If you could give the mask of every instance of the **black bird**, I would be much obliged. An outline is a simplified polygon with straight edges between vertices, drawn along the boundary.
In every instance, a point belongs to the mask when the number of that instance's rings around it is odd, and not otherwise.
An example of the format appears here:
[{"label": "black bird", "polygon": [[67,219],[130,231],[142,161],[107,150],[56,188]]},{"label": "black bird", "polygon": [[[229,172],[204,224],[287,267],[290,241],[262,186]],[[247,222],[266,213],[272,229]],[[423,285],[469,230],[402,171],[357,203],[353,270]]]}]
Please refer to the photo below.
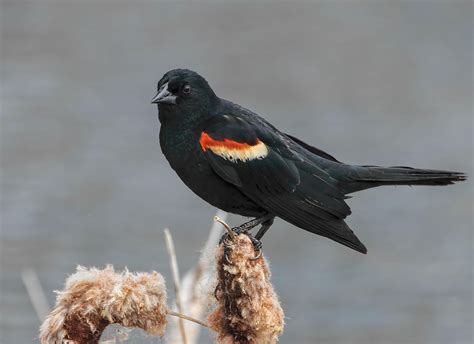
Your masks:
[{"label": "black bird", "polygon": [[277,129],[260,116],[245,108],[217,96],[204,78],[192,70],[176,69],[166,73],[157,84],[158,92],[151,103],[157,103],[159,112],[161,149],[172,167],[187,186],[208,203],[227,212],[256,218],[234,229],[245,232],[258,225],[262,225],[254,239],[259,240],[272,224],[276,216],[298,227],[333,240],[362,253],[367,253],[366,248],[344,221],[351,211],[345,200],[348,194],[370,188],[385,185],[448,185],[466,178],[463,173],[402,167],[355,166],[342,163],[329,154]]}]

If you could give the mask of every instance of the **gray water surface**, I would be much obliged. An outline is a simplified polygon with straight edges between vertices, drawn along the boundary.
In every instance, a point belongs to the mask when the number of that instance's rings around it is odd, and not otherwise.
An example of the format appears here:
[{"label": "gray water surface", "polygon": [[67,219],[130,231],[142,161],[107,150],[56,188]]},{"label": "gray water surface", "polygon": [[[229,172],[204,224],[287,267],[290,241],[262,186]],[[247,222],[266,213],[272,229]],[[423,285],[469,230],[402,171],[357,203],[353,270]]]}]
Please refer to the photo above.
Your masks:
[{"label": "gray water surface", "polygon": [[[471,1],[434,2],[387,2],[239,3],[208,2],[192,4],[151,1],[9,1],[1,2],[2,134],[1,327],[0,343],[37,343],[38,322],[19,275],[27,266],[37,270],[51,305],[54,301],[52,290],[58,289],[77,264],[101,266],[108,263],[134,270],[159,270],[171,281],[162,229],[168,226],[173,232],[182,272],[192,266],[206,237],[215,210],[190,192],[174,174],[159,149],[157,108],[149,104],[160,76],[173,67],[187,67],[204,74],[219,95],[232,100],[260,113],[279,128],[331,153],[346,163],[413,166],[473,172],[472,5]],[[353,214],[347,221],[370,250],[366,256],[277,220],[264,241],[265,254],[271,262],[274,283],[287,316],[282,343],[377,344],[415,343],[466,344],[472,341],[472,181],[449,187],[388,187],[362,192],[349,201]],[[232,215],[230,222],[235,225],[243,219]],[[201,343],[212,342],[205,332]]]}]

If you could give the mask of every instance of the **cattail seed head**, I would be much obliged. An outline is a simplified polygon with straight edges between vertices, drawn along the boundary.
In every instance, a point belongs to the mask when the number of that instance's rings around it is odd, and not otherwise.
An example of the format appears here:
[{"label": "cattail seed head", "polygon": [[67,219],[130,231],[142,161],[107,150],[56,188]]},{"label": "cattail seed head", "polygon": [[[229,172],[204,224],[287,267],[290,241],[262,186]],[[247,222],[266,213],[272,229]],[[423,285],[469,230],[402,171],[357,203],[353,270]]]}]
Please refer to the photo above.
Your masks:
[{"label": "cattail seed head", "polygon": [[[217,339],[219,343],[232,344],[236,343],[245,344],[275,343],[283,331],[284,323],[284,314],[277,297],[270,282],[270,271],[263,255],[254,261],[255,252],[252,242],[246,234],[240,234],[233,239],[229,239],[218,247],[216,258],[217,268],[217,285],[215,291],[215,296],[217,300],[217,306],[208,316],[209,326],[217,332]],[[228,247],[225,250],[224,244]]]},{"label": "cattail seed head", "polygon": [[166,326],[168,309],[166,305],[166,293],[165,282],[162,276],[157,272],[147,273],[131,273],[127,271],[116,273],[110,264],[104,269],[78,267],[76,272],[67,279],[63,290],[58,292],[56,304],[40,328],[40,339],[42,344],[58,344],[66,342],[72,344],[97,343],[106,326],[112,323],[116,323],[127,327],[137,327],[141,328],[151,335],[163,335]]}]

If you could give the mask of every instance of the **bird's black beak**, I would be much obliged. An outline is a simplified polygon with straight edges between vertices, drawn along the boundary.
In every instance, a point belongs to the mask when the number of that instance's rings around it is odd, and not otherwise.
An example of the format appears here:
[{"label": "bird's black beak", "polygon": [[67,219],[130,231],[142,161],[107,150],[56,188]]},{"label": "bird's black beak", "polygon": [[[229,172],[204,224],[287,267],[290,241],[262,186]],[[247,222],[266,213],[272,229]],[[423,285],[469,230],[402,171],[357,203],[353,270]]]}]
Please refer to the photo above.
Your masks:
[{"label": "bird's black beak", "polygon": [[177,97],[170,92],[169,93],[168,87],[168,83],[166,83],[158,92],[156,96],[152,99],[151,103],[162,104],[172,104],[172,105],[176,104],[176,99]]}]

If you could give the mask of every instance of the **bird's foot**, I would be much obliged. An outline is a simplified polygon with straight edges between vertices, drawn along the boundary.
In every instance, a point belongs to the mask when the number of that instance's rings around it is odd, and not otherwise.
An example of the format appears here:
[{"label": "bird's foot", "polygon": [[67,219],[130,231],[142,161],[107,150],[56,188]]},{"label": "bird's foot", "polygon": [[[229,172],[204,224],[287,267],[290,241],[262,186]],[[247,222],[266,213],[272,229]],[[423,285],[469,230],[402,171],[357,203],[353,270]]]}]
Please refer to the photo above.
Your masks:
[{"label": "bird's foot", "polygon": [[[248,231],[249,230],[244,229],[240,226],[237,227],[229,228],[225,228],[228,230],[222,236],[219,241],[219,244],[228,242],[230,238],[230,240],[235,236],[233,235],[237,236],[244,233],[245,234],[249,234]],[[230,233],[232,232],[233,234]]]},{"label": "bird's foot", "polygon": [[246,235],[248,236],[252,243],[254,248],[254,251],[258,253],[257,254],[255,257],[251,258],[251,260],[256,260],[261,257],[262,253],[263,243],[259,240],[254,237],[250,232],[247,232]]},{"label": "bird's foot", "polygon": [[243,233],[245,234],[249,233],[249,229],[242,225],[236,227],[233,227],[231,230],[237,235],[239,235]]},{"label": "bird's foot", "polygon": [[[247,231],[244,231],[239,234],[236,233],[237,235],[244,234],[248,236],[253,246],[254,250],[257,254],[253,257],[249,259],[251,260],[256,260],[261,257],[262,253],[262,249],[263,245],[261,241],[255,238],[251,233]],[[225,258],[230,264],[232,263],[228,257],[231,249],[232,238],[230,237],[229,233],[224,233],[221,238],[219,242],[219,243],[224,245],[224,250]]]},{"label": "bird's foot", "polygon": [[[262,242],[254,237],[251,232],[245,231],[241,231],[243,232],[235,232],[236,235],[244,234],[248,236],[252,243],[256,251],[261,249],[263,246]],[[219,245],[223,243],[228,246],[228,243],[232,240],[229,233],[224,233],[221,237],[219,241]]]},{"label": "bird's foot", "polygon": [[243,225],[231,228],[222,220],[216,217],[215,216],[215,220],[220,223],[226,228],[227,232],[223,234],[219,241],[219,244],[224,244],[224,251],[227,261],[229,261],[227,253],[229,253],[230,245],[231,243],[238,235],[243,234],[247,235],[251,241],[255,251],[257,252],[257,255],[250,259],[254,260],[258,259],[262,254],[262,249],[263,245],[261,241],[257,239],[250,233],[248,223],[243,224]]},{"label": "bird's foot", "polygon": [[263,247],[263,243],[252,235],[252,233],[248,232],[244,233],[248,236],[252,243],[255,251],[261,251],[262,247]]}]

